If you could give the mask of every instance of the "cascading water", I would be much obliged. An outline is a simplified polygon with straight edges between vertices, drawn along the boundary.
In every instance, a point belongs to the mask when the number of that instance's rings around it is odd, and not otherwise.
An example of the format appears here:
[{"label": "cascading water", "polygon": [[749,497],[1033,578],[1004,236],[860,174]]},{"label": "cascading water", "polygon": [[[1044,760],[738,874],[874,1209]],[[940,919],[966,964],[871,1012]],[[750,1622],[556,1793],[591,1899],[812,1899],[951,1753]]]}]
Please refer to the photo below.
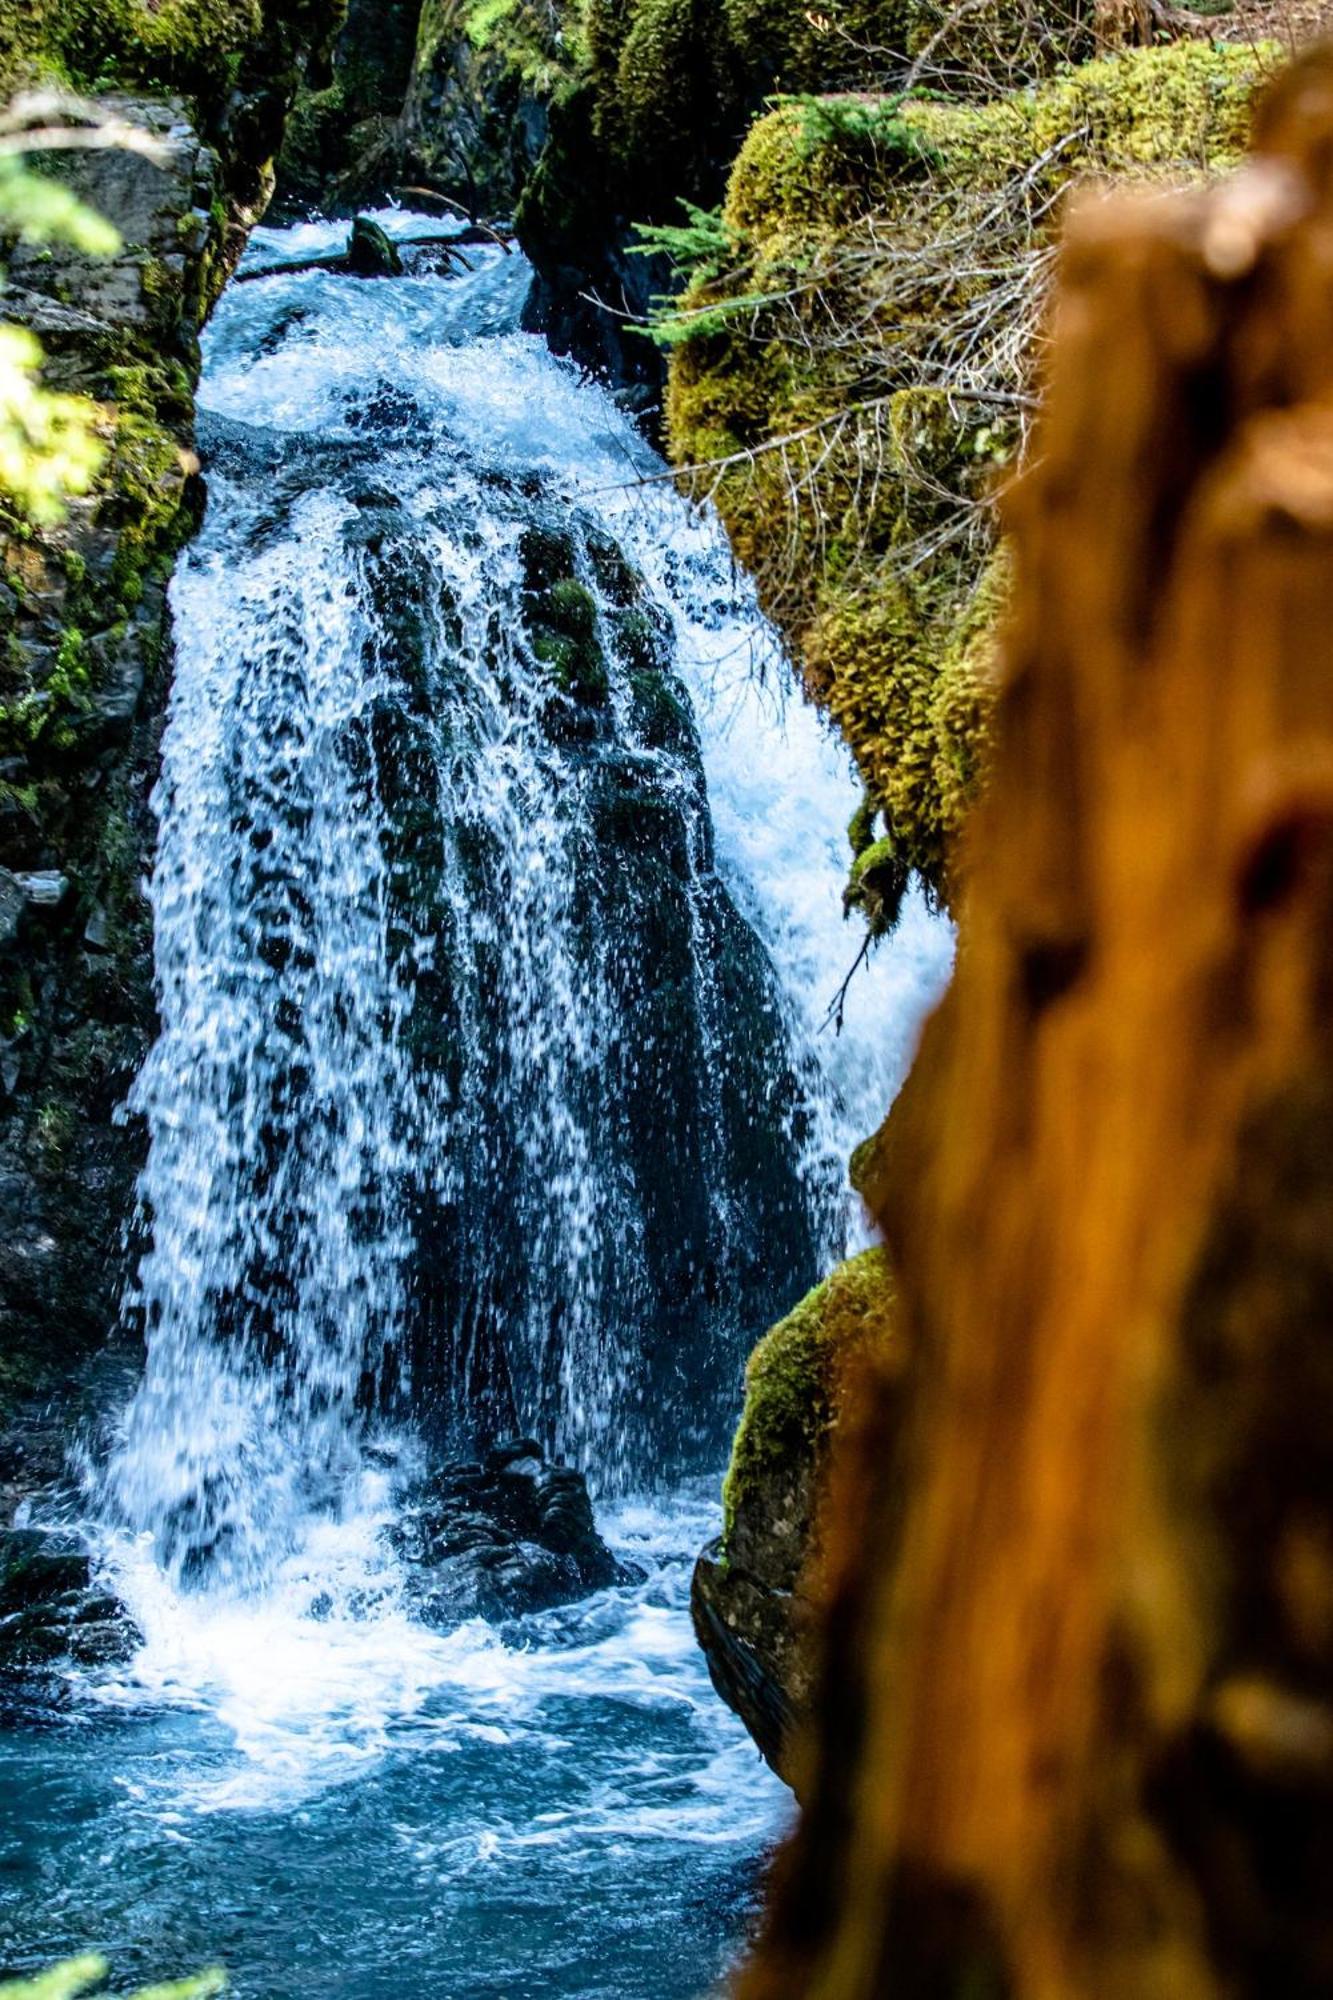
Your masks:
[{"label": "cascading water", "polygon": [[[16,1775],[35,1787],[32,1834],[17,1865],[48,1910],[41,1950],[95,1940],[227,1959],[254,2000],[308,1992],[308,1966],[359,2000],[420,1981],[462,1995],[697,1995],[736,1936],[751,1861],[778,1823],[780,1793],[708,1689],[684,1611],[689,1555],[708,1537],[711,1506],[693,1475],[721,1462],[748,1345],[840,1252],[854,1227],[841,1164],[897,1087],[916,1020],[948,970],[948,932],[917,903],[850,995],[842,1037],[820,1030],[852,945],[839,919],[851,777],[808,710],[782,705],[778,663],[715,529],[664,487],[636,484],[658,465],[610,399],[515,328],[527,275],[520,258],[482,248],[470,274],[365,282],[308,270],[231,288],[209,333],[202,401],[209,513],[173,587],[177,662],[163,754],[154,901],[163,1032],[133,1097],[151,1132],[135,1310],[146,1330],[148,1365],[96,1487],[110,1565],[147,1638],[131,1669],[81,1690],[111,1748],[74,1737]],[[519,1427],[584,1465],[605,1498],[611,1542],[646,1562],[646,1578],[509,1630],[426,1631],[413,1617],[389,1527],[406,1467]],[[331,247],[337,228],[258,233],[249,261],[266,265]],[[88,1841],[64,1842],[44,1784],[82,1797]],[[0,1949],[33,1947],[33,1930],[0,1914]]]}]

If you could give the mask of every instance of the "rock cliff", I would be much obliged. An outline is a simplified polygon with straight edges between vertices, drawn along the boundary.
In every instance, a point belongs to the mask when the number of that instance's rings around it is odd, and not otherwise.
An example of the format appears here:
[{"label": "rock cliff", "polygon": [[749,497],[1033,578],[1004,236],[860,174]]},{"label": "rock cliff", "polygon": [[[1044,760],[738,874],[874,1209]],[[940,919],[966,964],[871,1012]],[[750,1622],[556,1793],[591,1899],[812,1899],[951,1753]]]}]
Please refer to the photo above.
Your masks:
[{"label": "rock cliff", "polygon": [[114,1321],[142,1137],[116,1113],[152,1034],[151,935],[141,885],[152,843],[148,800],[163,702],[166,587],[174,555],[197,521],[202,494],[191,443],[200,328],[271,186],[271,160],[302,60],[331,24],[332,0],[242,0],[219,6],[122,2],[108,7],[37,6],[0,23],[0,97],[73,85],[96,116],[123,120],[151,142],[149,151],[97,146],[50,155],[52,169],[119,231],[120,251],[102,259],[51,246],[7,245],[8,282],[0,309],[41,338],[50,385],[94,399],[105,458],[96,486],[54,527],[40,527],[0,505],[0,1407],[27,1387],[59,1377]]}]

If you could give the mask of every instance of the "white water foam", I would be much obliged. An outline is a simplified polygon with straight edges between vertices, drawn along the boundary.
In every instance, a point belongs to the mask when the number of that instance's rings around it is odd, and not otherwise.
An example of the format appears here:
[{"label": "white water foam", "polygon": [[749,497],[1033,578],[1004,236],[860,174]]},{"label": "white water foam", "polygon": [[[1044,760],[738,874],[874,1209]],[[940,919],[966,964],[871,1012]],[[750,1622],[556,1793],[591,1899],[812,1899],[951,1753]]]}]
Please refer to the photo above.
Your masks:
[{"label": "white water foam", "polygon": [[101,1706],[133,1715],[149,1705],[206,1717],[217,1735],[207,1755],[194,1740],[146,1783],[144,1802],[170,1821],[220,1813],[296,1811],[332,1789],[354,1783],[390,1757],[445,1758],[486,1747],[545,1758],[582,1758],[581,1733],[605,1709],[676,1719],[685,1728],[686,1754],[649,1751],[555,1809],[519,1819],[509,1802],[490,1824],[460,1829],[456,1839],[497,1859],[528,1846],[572,1846],[621,1837],[742,1846],[771,1840],[786,1818],[786,1795],[711,1691],[686,1610],[690,1557],[716,1526],[716,1502],[699,1484],[669,1499],[636,1499],[608,1512],[602,1524],[612,1548],[648,1571],[646,1578],[554,1612],[532,1615],[501,1633],[477,1620],[442,1634],[420,1625],[404,1608],[401,1573],[377,1537],[389,1514],[389,1486],[369,1473],[362,1509],[342,1524],[323,1523],[262,1596],[180,1594],[165,1577],[146,1539],[113,1550],[117,1586],[148,1638],[127,1671],[96,1680],[87,1691]]}]

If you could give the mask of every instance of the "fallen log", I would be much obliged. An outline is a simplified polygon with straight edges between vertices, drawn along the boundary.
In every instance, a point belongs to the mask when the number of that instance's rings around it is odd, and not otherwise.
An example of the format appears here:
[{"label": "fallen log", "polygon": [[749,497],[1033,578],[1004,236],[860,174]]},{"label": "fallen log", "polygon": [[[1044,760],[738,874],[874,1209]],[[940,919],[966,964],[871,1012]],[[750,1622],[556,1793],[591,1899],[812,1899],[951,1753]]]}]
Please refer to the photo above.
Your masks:
[{"label": "fallen log", "polygon": [[[256,269],[237,271],[233,283],[255,282],[261,279],[310,271],[350,272],[353,268],[348,253],[344,251],[284,262]],[[472,247],[490,242],[493,238],[483,227],[448,236],[412,236],[392,239],[397,248],[434,247],[442,249],[465,270],[471,272],[476,268],[462,253],[462,246]]]}]

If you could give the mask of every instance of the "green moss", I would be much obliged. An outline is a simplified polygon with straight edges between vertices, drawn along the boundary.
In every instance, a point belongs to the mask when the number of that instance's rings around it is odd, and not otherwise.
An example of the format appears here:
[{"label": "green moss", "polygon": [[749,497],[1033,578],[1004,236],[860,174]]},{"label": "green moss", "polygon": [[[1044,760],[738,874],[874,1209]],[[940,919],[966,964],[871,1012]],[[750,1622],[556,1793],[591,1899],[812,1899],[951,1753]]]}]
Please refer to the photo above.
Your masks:
[{"label": "green moss", "polygon": [[1256,84],[1272,65],[1265,51],[1183,42],[1106,57],[1068,69],[1035,86],[987,101],[850,97],[797,100],[779,107],[752,127],[731,171],[725,214],[735,230],[768,241],[789,228],[831,227],[871,208],[899,209],[931,174],[967,188],[1003,187],[1017,169],[1035,166],[1032,195],[1056,191],[1082,172],[1123,173],[1134,170],[1226,169],[1243,153]]},{"label": "green moss", "polygon": [[[609,698],[610,676],[599,636],[597,604],[590,590],[575,577],[565,575],[541,589],[530,589],[525,597],[525,617],[535,658],[547,668],[556,688],[583,706],[598,706]],[[532,531],[534,539],[529,542],[529,574],[545,574],[545,562],[559,560],[558,538],[542,539],[542,531]]]},{"label": "green moss", "polygon": [[132,610],[140,600],[148,574],[165,574],[192,524],[182,509],[185,479],[181,448],[173,432],[151,418],[122,411],[116,421],[100,519],[118,529],[117,549],[109,577],[114,600],[123,611]]},{"label": "green moss", "polygon": [[611,624],[617,651],[631,672],[646,675],[665,672],[670,664],[670,647],[669,636],[657,619],[642,609],[631,607],[612,613]]},{"label": "green moss", "polygon": [[886,836],[870,843],[855,859],[844,895],[844,909],[858,909],[864,914],[871,936],[878,937],[887,934],[896,922],[910,882],[910,873],[893,838]]},{"label": "green moss", "polygon": [[585,644],[595,641],[597,622],[597,606],[591,591],[574,577],[564,577],[553,585],[546,601],[545,614],[550,623],[573,639]]},{"label": "green moss", "polygon": [[723,1547],[750,1488],[786,1462],[812,1460],[840,1419],[845,1388],[863,1368],[883,1361],[890,1351],[894,1289],[887,1251],[875,1247],[843,1263],[766,1335],[753,1352],[747,1367],[745,1403],[723,1487]]},{"label": "green moss", "polygon": [[875,840],[874,823],[878,813],[878,807],[872,795],[867,791],[863,795],[848,825],[848,841],[855,862]]},{"label": "green moss", "polygon": [[147,84],[218,96],[234,80],[236,56],[260,39],[264,19],[260,0],[32,0],[25,32],[9,28],[0,40],[0,80],[16,73],[55,73],[83,87],[105,89],[121,85]]},{"label": "green moss", "polygon": [[[905,71],[909,58],[946,25],[953,0],[837,0],[813,9],[801,0],[564,0],[552,10],[533,0],[472,0],[463,17],[473,42],[548,103],[548,136],[538,165],[521,190],[515,218],[520,240],[547,271],[566,263],[592,268],[624,229],[627,195],[635,222],[654,225],[678,222],[680,199],[710,207],[720,196],[728,166],[753,116],[774,93],[866,90]],[[1040,71],[1083,48],[1087,35],[1066,0],[1042,4],[1022,9],[1024,57]],[[977,9],[968,7],[967,58],[957,72],[974,85],[997,57],[1002,72],[1016,33],[1004,0],[984,0],[986,34],[971,33]],[[418,66],[441,68],[443,44],[434,3],[428,7],[418,45]],[[812,127],[828,114],[853,123],[860,114],[848,107],[839,113],[809,112]],[[927,142],[903,128],[899,141],[909,153]],[[886,128],[888,120],[875,109],[864,113]],[[487,95],[495,102],[504,94],[492,82]]]},{"label": "green moss", "polygon": [[672,680],[655,668],[632,671],[629,682],[634,733],[642,747],[686,754],[693,745],[696,753],[694,721],[689,708],[676,692]]},{"label": "green moss", "polygon": [[[720,225],[737,247],[731,270],[694,284],[680,303],[666,399],[669,452],[677,465],[703,465],[739,561],[752,572],[812,695],[844,733],[866,782],[869,811],[883,815],[883,842],[849,886],[849,902],[883,928],[912,870],[947,902],[951,846],[983,770],[993,692],[993,631],[1007,581],[987,506],[997,474],[1018,448],[1015,392],[975,402],[944,387],[978,308],[988,309],[984,271],[1030,252],[1029,214],[1058,217],[1060,188],[1087,172],[1179,179],[1230,167],[1245,147],[1251,101],[1271,65],[1269,51],[1184,43],[1098,59],[988,101],[864,96],[789,100],[753,124],[731,173]],[[965,235],[989,211],[1002,216],[1006,239],[988,238],[980,275],[934,251],[952,228]],[[783,436],[810,442],[779,454],[761,448]]]}]

